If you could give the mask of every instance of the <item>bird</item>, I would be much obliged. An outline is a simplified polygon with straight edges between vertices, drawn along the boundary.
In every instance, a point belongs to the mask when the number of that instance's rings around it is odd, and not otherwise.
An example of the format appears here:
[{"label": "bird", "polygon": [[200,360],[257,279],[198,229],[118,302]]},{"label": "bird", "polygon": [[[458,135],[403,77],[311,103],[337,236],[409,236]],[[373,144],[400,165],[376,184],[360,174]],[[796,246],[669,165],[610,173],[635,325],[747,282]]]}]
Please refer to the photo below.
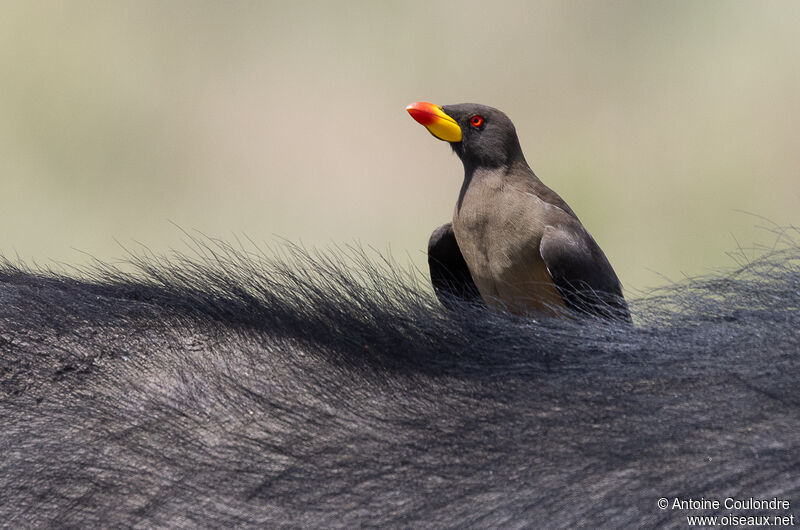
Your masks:
[{"label": "bird", "polygon": [[463,164],[464,178],[454,209],[452,221],[437,228],[429,238],[428,257],[431,280],[436,295],[445,306],[452,307],[464,300],[481,304],[517,315],[570,316],[574,314],[631,322],[631,318],[619,279],[604,253],[567,203],[536,176],[524,156],[514,124],[502,111],[485,105],[469,103],[440,106],[420,100],[407,106],[406,111],[436,138],[448,142]]}]

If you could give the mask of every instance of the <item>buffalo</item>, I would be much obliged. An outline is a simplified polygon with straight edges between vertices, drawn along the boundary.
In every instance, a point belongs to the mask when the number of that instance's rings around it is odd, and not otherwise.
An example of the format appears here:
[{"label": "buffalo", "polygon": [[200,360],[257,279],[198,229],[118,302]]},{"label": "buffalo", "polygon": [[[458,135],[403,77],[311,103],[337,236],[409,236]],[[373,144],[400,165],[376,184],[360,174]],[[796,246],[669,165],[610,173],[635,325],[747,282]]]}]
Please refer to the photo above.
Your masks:
[{"label": "buffalo", "polygon": [[0,269],[0,521],[9,527],[484,527],[639,527],[737,523],[764,517],[789,523],[800,503],[800,249],[788,228],[775,247],[756,254],[741,253],[736,267],[667,285],[629,301],[634,324],[576,314],[569,318],[519,317],[458,297],[442,305],[418,273],[376,253],[348,247],[317,251],[287,244],[271,249],[195,237],[186,252],[165,256],[139,251],[121,265],[98,263],[72,271],[35,269],[6,260]]}]

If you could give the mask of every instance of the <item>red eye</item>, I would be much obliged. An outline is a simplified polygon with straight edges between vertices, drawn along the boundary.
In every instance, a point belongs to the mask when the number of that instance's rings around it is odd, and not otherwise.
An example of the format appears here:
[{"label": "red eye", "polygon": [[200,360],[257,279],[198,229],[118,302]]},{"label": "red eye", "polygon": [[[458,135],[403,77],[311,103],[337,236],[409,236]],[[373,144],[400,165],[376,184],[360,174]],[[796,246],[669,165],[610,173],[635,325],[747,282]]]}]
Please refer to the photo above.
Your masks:
[{"label": "red eye", "polygon": [[470,118],[470,122],[472,126],[477,127],[475,128],[482,126],[484,122],[484,118],[479,115],[475,115]]}]

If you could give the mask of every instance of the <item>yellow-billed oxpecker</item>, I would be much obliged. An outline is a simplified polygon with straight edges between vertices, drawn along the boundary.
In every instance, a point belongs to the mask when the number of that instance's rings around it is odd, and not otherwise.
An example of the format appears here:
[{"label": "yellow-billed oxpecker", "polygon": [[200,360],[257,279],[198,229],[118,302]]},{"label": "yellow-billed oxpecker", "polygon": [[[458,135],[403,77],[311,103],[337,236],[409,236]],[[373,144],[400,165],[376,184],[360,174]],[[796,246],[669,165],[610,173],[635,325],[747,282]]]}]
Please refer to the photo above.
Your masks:
[{"label": "yellow-billed oxpecker", "polygon": [[482,300],[488,305],[522,315],[535,314],[564,315],[567,310],[614,319],[631,320],[620,283],[606,256],[572,210],[560,196],[542,183],[529,166],[522,152],[514,125],[503,112],[487,106],[475,104],[440,105],[418,101],[405,109],[436,138],[449,142],[464,165],[464,179],[456,202],[452,222],[437,228],[430,237],[428,250],[431,279],[437,295],[446,306],[455,298]]}]

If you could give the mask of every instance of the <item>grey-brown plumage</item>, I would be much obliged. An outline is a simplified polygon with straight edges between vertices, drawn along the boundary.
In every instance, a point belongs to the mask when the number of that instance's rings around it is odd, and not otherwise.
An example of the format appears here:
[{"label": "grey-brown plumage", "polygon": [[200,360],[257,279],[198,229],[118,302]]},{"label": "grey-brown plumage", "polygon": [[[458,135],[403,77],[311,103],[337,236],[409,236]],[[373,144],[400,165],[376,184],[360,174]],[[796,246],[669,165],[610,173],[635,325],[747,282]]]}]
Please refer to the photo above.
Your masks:
[{"label": "grey-brown plumage", "polygon": [[444,113],[456,121],[462,132],[462,141],[449,143],[464,164],[465,176],[454,210],[452,225],[443,225],[432,234],[429,244],[429,259],[431,278],[438,296],[444,302],[454,297],[470,299],[477,290],[487,304],[519,314],[564,314],[565,309],[610,318],[630,320],[620,283],[606,256],[564,200],[539,180],[526,162],[513,124],[505,114],[490,107],[473,104],[442,106]]}]

